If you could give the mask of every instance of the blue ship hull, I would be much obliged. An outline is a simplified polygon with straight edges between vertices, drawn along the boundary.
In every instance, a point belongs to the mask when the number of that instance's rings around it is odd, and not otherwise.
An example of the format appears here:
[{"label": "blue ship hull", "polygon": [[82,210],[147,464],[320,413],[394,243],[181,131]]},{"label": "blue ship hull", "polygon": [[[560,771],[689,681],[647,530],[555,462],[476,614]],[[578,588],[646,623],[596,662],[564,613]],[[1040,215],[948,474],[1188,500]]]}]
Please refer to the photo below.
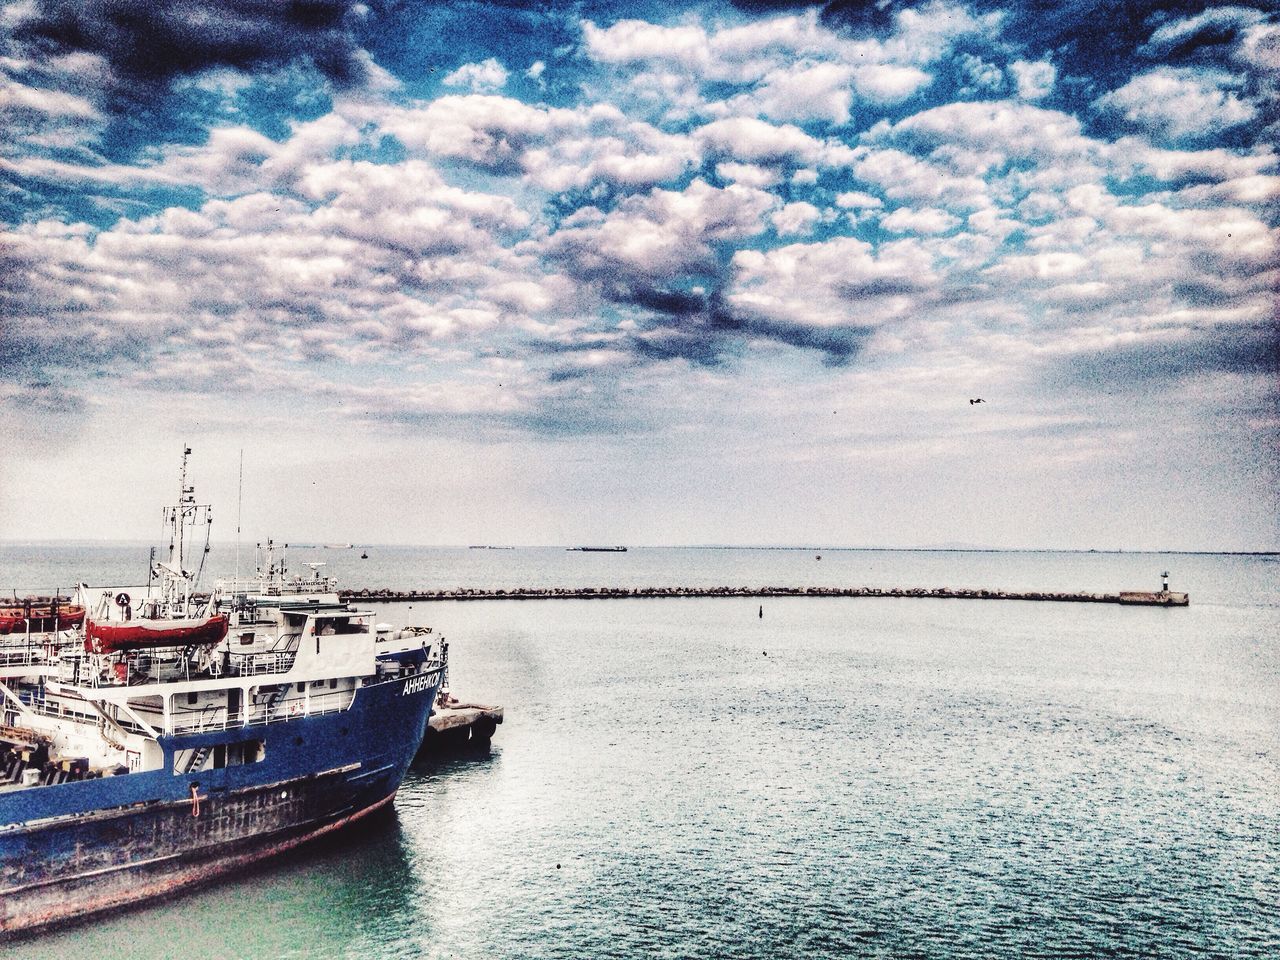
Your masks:
[{"label": "blue ship hull", "polygon": [[[442,674],[439,670],[359,687],[349,710],[204,734],[161,738],[166,769],[38,787],[0,794],[0,936],[38,928],[161,897],[322,836],[391,802],[423,738]],[[202,747],[217,749],[251,740],[261,743],[260,760],[175,776],[174,753]]]}]

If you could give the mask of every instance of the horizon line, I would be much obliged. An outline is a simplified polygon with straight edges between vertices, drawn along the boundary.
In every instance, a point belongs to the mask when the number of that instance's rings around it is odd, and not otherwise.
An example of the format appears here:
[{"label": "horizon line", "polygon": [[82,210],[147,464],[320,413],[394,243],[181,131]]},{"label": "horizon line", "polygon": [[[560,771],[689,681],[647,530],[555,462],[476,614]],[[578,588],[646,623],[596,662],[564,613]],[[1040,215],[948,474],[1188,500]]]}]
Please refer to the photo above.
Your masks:
[{"label": "horizon line", "polygon": [[[629,549],[647,550],[652,549],[757,550],[805,552],[913,552],[966,553],[1043,553],[1268,556],[1280,555],[1280,547],[1252,549],[1172,548],[1136,548],[1114,547],[1098,548],[1035,546],[1002,547],[977,545],[863,546],[820,544],[771,544],[731,543],[655,544],[628,544]],[[313,540],[283,541],[273,537],[272,541],[280,548],[346,550],[373,548],[471,549],[476,548],[535,549],[562,549],[582,545],[578,543],[495,543],[471,544],[351,542],[350,546],[330,546]],[[154,541],[144,539],[112,538],[0,538],[0,546],[33,545],[95,545],[152,546]],[[210,544],[231,547],[238,546],[234,540],[213,540]],[[242,540],[238,544],[243,549],[249,542]],[[254,546],[263,541],[254,540]]]}]

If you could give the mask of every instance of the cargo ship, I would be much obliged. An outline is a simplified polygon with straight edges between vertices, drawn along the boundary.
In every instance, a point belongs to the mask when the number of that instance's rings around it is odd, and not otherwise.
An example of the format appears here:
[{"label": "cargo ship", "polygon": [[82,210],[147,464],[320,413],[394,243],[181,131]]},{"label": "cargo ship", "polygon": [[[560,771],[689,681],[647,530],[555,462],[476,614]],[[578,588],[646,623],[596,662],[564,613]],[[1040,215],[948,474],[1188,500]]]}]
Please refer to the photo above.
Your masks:
[{"label": "cargo ship", "polygon": [[51,644],[45,663],[0,663],[0,939],[163,897],[327,835],[391,803],[422,740],[443,674],[439,644],[428,630],[396,630],[375,622],[374,613],[342,603],[320,578],[292,584],[272,578],[221,585],[209,594],[199,594],[185,555],[186,532],[207,521],[208,505],[198,505],[187,482],[184,451],[179,504],[165,511],[171,534],[168,559],[154,564],[149,584],[139,590],[80,586],[84,617],[80,644]]}]

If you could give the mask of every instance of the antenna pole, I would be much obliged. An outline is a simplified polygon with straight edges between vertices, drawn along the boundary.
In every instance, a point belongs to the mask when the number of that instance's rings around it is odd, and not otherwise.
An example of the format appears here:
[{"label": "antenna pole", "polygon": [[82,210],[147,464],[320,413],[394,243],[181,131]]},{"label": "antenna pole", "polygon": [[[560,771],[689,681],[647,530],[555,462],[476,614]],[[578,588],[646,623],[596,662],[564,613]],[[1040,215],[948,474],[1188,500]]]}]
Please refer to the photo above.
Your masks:
[{"label": "antenna pole", "polygon": [[243,447],[240,451],[238,493],[237,520],[236,535],[237,533],[235,560],[235,572],[234,577],[237,582],[239,578],[239,571],[241,536],[242,503],[243,487]]}]

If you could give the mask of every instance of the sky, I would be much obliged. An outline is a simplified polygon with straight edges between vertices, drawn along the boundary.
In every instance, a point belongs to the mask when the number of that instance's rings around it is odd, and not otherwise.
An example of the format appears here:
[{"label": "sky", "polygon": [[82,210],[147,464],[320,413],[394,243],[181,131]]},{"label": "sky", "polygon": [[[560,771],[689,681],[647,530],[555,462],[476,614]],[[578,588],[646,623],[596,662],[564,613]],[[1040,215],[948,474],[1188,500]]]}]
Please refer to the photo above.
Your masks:
[{"label": "sky", "polygon": [[1280,548],[1280,321],[1280,15],[1273,3],[1152,0],[633,3],[202,0],[11,0],[0,12],[0,539],[151,539],[176,492],[183,444],[199,499],[215,504],[215,539],[250,538],[424,544],[714,544],[1268,550]]}]

